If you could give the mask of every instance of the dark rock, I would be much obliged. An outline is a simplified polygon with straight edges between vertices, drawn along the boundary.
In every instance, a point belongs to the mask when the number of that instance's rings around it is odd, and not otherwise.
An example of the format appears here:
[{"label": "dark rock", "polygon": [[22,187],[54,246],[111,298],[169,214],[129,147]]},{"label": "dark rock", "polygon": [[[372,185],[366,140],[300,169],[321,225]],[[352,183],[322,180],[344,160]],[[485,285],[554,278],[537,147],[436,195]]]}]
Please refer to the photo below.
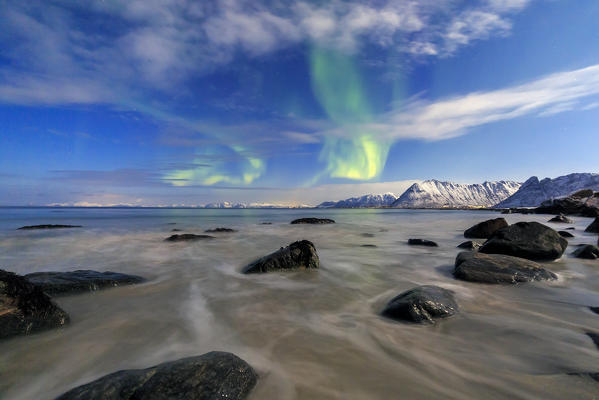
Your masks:
[{"label": "dark rock", "polygon": [[45,225],[40,225],[24,226],[17,229],[20,230],[32,230],[49,229],[53,229],[74,228],[79,228],[83,226],[79,225],[70,225],[50,224],[43,224]]},{"label": "dark rock", "polygon": [[408,241],[408,245],[426,246],[429,247],[438,247],[438,244],[432,241],[423,239],[409,239]]},{"label": "dark rock", "polygon": [[579,247],[571,254],[577,258],[585,259],[589,259],[593,260],[599,258],[599,247],[592,245],[584,245]]},{"label": "dark rock", "polygon": [[331,219],[323,218],[316,218],[310,217],[308,218],[304,218],[296,219],[291,222],[291,224],[328,224],[335,223],[335,221]]},{"label": "dark rock", "polygon": [[468,229],[464,233],[464,237],[469,238],[488,238],[495,232],[499,229],[509,226],[507,222],[504,218],[497,218],[482,222]]},{"label": "dark rock", "polygon": [[179,232],[182,230],[180,229],[175,229],[177,228],[173,229],[172,228],[171,232]]},{"label": "dark rock", "polygon": [[375,237],[375,235],[371,233],[361,233],[360,236],[370,238]]},{"label": "dark rock", "polygon": [[588,377],[598,382],[599,382],[599,372],[571,372],[573,373],[568,373],[568,375],[573,376]]},{"label": "dark rock", "polygon": [[371,244],[362,244],[361,247],[370,248],[375,248],[378,246]]},{"label": "dark rock", "polygon": [[585,230],[585,232],[594,233],[599,233],[599,217],[597,217]]},{"label": "dark rock", "polygon": [[237,232],[236,230],[229,228],[217,227],[219,228],[210,229],[204,231],[207,233],[230,233]]},{"label": "dark rock", "polygon": [[435,286],[426,285],[417,287],[402,293],[391,300],[386,306],[382,312],[383,316],[396,320],[401,320],[419,323],[434,323],[436,319],[449,317],[458,312],[458,306],[451,291]]},{"label": "dark rock", "polygon": [[479,251],[483,253],[494,254],[502,254],[525,258],[532,260],[553,260],[561,257],[569,243],[554,230],[546,226],[536,222],[520,222],[501,229],[495,232],[483,245]]},{"label": "dark rock", "polygon": [[575,237],[574,235],[569,232],[565,231],[558,231],[558,234],[563,237],[566,238],[571,238]]},{"label": "dark rock", "polygon": [[564,229],[568,230],[574,230],[577,228],[573,227],[569,227]]},{"label": "dark rock", "polygon": [[578,215],[588,217],[599,217],[599,202],[592,190],[581,190],[567,197],[548,200],[543,202],[540,206],[535,209],[535,212],[539,214],[553,214]]},{"label": "dark rock", "polygon": [[187,234],[174,234],[164,240],[166,241],[173,242],[186,241],[205,240],[214,239],[214,236],[205,235]]},{"label": "dark rock", "polygon": [[146,280],[139,276],[123,274],[109,271],[105,272],[99,272],[91,270],[77,270],[70,272],[38,272],[24,275],[30,282],[39,287],[46,293],[50,295],[62,295],[100,290],[109,287],[113,287],[141,283]]},{"label": "dark rock", "polygon": [[505,209],[501,211],[501,214],[512,214],[512,210],[510,209]]},{"label": "dark rock", "polygon": [[492,254],[485,254],[478,252],[460,252],[457,257],[455,263],[454,276],[459,279],[473,282],[490,283],[514,283],[558,279],[555,274],[545,269],[540,265],[532,261],[512,256]]},{"label": "dark rock", "polygon": [[482,245],[483,244],[478,242],[472,241],[467,241],[458,245],[457,248],[466,249],[466,250],[475,251],[479,249]]},{"label": "dark rock", "polygon": [[559,215],[554,217],[549,220],[548,222],[559,223],[570,223],[574,222],[562,214]]},{"label": "dark rock", "polygon": [[242,272],[246,274],[251,273],[263,273],[273,271],[305,268],[303,269],[315,269],[319,268],[319,260],[314,244],[307,240],[293,242],[288,247],[283,247],[277,251],[263,257],[253,262],[245,267]]},{"label": "dark rock", "polygon": [[18,335],[28,334],[65,325],[69,322],[69,317],[66,312],[61,309],[38,287],[34,285],[25,278],[8,271],[0,270],[0,339]]},{"label": "dark rock", "polygon": [[596,314],[599,314],[599,307],[596,307],[590,306],[589,309]]},{"label": "dark rock", "polygon": [[263,225],[272,225],[272,223],[270,222],[263,222],[259,224]]},{"label": "dark rock", "polygon": [[246,398],[257,382],[258,376],[251,366],[233,354],[224,352],[212,352],[199,356],[186,358],[175,361],[163,363],[146,369],[132,370],[123,370],[107,375],[92,382],[75,388],[60,396],[55,400],[161,400],[174,399],[197,400],[241,400]]},{"label": "dark rock", "polygon": [[589,332],[587,332],[586,335],[589,336],[595,345],[595,346],[599,348],[599,333]]}]

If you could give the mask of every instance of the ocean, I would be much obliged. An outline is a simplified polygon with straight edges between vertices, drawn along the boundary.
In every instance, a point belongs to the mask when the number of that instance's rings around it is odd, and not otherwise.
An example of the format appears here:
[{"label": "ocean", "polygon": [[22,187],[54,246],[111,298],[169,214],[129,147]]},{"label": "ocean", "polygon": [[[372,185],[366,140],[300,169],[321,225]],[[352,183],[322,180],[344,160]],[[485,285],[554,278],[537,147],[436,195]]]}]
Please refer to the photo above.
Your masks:
[{"label": "ocean", "polygon": [[[573,376],[568,373],[599,371],[599,351],[586,333],[599,331],[599,317],[587,308],[599,305],[599,263],[576,259],[569,255],[577,243],[596,243],[596,237],[582,232],[592,219],[574,217],[575,235],[563,258],[544,265],[559,276],[558,281],[511,285],[475,284],[454,279],[451,272],[465,228],[499,215],[490,211],[400,210],[386,209],[306,209],[284,210],[238,209],[213,210],[203,209],[0,208],[0,268],[22,274],[38,271],[61,271],[88,269],[136,274],[149,279],[146,283],[54,299],[72,318],[68,327],[0,341],[0,399],[52,399],[71,388],[117,370],[146,367],[215,350],[233,352],[253,366],[261,377],[249,399],[307,400],[332,399],[597,399],[599,384],[587,377]],[[438,285],[454,291],[461,313],[432,325],[423,326],[391,321],[379,315],[386,302],[403,291],[422,284]],[[249,262],[302,238],[314,242],[322,266],[317,270],[245,275],[239,272]],[[235,228],[236,233],[216,234],[216,240],[178,243],[164,242],[174,228],[196,234],[215,227]],[[17,227],[36,224],[76,224],[83,228],[18,232]],[[292,219],[310,216],[332,218],[338,223],[329,225],[290,225]],[[512,214],[504,216],[511,223],[524,220],[546,222],[550,216]],[[424,238],[438,242],[439,248],[407,246],[407,238]]]}]

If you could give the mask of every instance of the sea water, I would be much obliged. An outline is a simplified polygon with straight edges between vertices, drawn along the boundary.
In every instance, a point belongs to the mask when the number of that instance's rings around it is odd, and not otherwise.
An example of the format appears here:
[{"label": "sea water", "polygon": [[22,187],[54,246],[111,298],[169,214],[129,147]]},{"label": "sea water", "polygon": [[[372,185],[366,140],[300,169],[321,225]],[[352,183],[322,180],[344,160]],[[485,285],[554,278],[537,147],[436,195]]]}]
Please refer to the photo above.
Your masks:
[{"label": "sea water", "polygon": [[[574,217],[575,236],[562,259],[544,265],[559,275],[558,281],[513,285],[486,285],[455,280],[451,273],[464,230],[476,223],[499,215],[488,211],[439,211],[376,209],[326,210],[1,208],[0,213],[0,268],[19,273],[88,269],[136,274],[148,278],[147,283],[54,299],[72,318],[67,327],[0,341],[0,399],[52,399],[71,388],[118,370],[146,367],[215,350],[234,352],[253,366],[261,376],[249,399],[309,400],[332,399],[594,399],[599,394],[599,384],[587,377],[572,376],[567,373],[599,371],[599,351],[585,332],[599,332],[599,317],[587,308],[599,305],[599,263],[569,257],[577,243],[596,243],[596,237],[582,232],[592,220]],[[424,326],[395,322],[378,315],[387,301],[403,291],[422,284],[437,285],[454,291],[461,310],[457,316]],[[243,275],[239,271],[251,261],[301,238],[314,242],[322,264],[319,270]],[[164,242],[174,228],[194,234],[215,227],[234,228],[236,233],[216,234],[216,240],[178,243]],[[290,225],[292,219],[310,216],[334,218],[336,225]],[[83,228],[30,231],[15,230],[22,225],[73,224]],[[508,222],[531,220],[547,223],[548,216],[506,214]],[[439,248],[407,246],[408,237],[437,241]]]}]

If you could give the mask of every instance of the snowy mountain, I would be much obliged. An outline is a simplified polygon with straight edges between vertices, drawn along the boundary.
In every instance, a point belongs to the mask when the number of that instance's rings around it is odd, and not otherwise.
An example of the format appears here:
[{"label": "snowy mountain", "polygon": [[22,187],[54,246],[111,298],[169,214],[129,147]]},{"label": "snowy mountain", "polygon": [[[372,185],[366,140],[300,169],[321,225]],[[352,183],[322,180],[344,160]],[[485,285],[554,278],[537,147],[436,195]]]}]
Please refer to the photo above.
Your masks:
[{"label": "snowy mountain", "polygon": [[259,203],[248,203],[250,204],[242,203],[220,202],[218,203],[209,203],[203,206],[200,206],[200,208],[216,209],[234,209],[257,208],[310,208],[311,206],[300,204],[293,205],[283,204]]},{"label": "snowy mountain", "polygon": [[384,194],[369,194],[359,197],[355,197],[335,202],[331,201],[324,202],[318,205],[317,208],[350,208],[373,207],[379,207],[390,206],[398,197],[392,193],[386,193]]},{"label": "snowy mountain", "polygon": [[574,173],[553,179],[547,178],[540,180],[535,176],[528,179],[515,194],[495,206],[498,208],[523,207],[535,207],[540,205],[543,201],[565,196],[582,189],[591,189],[599,192],[599,174],[591,173]]},{"label": "snowy mountain", "polygon": [[395,201],[391,205],[392,207],[403,208],[428,208],[451,207],[490,207],[504,200],[515,193],[520,188],[520,183],[509,181],[487,182],[480,184],[461,184],[449,182],[444,182],[436,180],[428,180],[421,183],[414,184]]}]

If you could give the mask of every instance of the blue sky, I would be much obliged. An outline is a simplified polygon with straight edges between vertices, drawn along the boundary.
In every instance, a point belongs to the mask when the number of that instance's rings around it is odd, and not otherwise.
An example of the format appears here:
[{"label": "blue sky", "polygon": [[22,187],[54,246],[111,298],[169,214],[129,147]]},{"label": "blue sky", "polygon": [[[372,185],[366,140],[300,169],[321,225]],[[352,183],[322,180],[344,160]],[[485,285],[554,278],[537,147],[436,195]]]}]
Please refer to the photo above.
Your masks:
[{"label": "blue sky", "polygon": [[271,1],[111,0],[27,2],[4,0],[0,18],[0,205],[83,204],[191,205],[217,201],[313,203],[372,192],[400,191],[414,180],[433,178],[468,183],[505,179],[522,181],[532,175],[553,177],[573,172],[596,172],[599,116],[599,3],[594,0],[521,0]]}]

